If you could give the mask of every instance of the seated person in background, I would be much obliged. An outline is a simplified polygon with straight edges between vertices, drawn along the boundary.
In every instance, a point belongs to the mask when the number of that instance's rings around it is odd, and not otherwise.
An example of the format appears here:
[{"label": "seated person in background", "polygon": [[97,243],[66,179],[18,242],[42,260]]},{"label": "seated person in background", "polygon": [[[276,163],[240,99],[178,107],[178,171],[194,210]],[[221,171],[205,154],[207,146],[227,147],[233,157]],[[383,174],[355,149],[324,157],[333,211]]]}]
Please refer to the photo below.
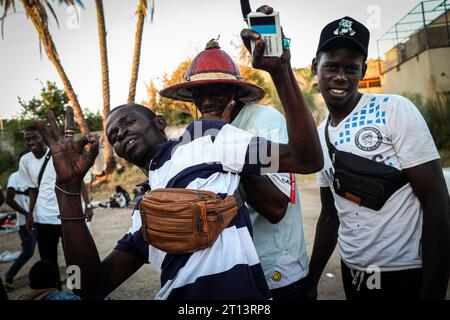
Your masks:
[{"label": "seated person in background", "polygon": [[147,180],[145,181],[140,183],[135,186],[139,188],[134,188],[133,191],[134,197],[129,206],[134,208],[134,207],[144,196],[146,192],[150,190],[150,186],[148,185],[149,181]]},{"label": "seated person in background", "polygon": [[117,186],[116,187],[116,200],[120,208],[127,208],[130,202],[130,197],[127,191],[124,189],[119,185]]},{"label": "seated person in background", "polygon": [[32,291],[21,296],[19,300],[81,300],[78,296],[70,292],[61,291],[61,283],[59,277],[59,273],[55,264],[47,260],[40,260],[33,265],[29,273],[29,285]]}]

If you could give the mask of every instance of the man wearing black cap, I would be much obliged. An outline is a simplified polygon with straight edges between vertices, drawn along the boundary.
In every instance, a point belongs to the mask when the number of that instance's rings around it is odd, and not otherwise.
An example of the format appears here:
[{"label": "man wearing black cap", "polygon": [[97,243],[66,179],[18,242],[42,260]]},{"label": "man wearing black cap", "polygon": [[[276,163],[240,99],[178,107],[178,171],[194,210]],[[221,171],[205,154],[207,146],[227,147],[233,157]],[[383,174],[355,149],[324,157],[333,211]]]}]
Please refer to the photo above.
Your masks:
[{"label": "man wearing black cap", "polygon": [[[318,176],[321,195],[322,208],[317,226],[314,246],[310,264],[311,294],[316,293],[319,279],[337,242],[340,250],[343,283],[347,299],[445,299],[449,274],[450,246],[448,193],[443,177],[438,153],[426,124],[416,107],[407,99],[401,96],[384,94],[365,94],[358,92],[358,83],[365,76],[367,52],[370,35],[366,27],[350,17],[345,17],[328,24],[322,31],[316,56],[312,64],[313,73],[317,75],[319,87],[331,116],[319,126],[319,134],[323,148],[325,166]],[[340,180],[335,167],[339,164],[333,155],[333,163],[328,152],[337,149],[375,162],[405,175],[405,183],[386,199],[381,208],[375,209],[363,205],[365,194],[373,193],[377,190],[352,190]],[[345,164],[352,167],[351,160]],[[349,191],[343,194],[341,188]],[[325,142],[328,134],[329,145]]]}]

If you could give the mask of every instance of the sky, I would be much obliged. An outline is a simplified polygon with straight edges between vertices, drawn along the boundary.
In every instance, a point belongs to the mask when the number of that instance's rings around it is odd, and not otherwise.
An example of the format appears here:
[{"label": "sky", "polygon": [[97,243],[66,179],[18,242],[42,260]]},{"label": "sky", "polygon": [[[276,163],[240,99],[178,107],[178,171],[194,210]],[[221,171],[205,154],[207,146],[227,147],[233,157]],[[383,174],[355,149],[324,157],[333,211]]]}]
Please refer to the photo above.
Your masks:
[{"label": "sky", "polygon": [[[239,0],[155,0],[154,19],[151,24],[148,19],[144,26],[140,69],[136,97],[137,103],[147,98],[146,86],[152,79],[158,85],[163,74],[172,72],[181,62],[203,50],[207,41],[220,35],[220,44],[223,50],[233,54],[235,49],[231,42],[238,42],[240,30],[246,26],[241,15]],[[316,50],[321,30],[327,23],[345,16],[350,16],[365,24],[371,32],[371,40],[369,46],[369,59],[378,57],[376,40],[418,3],[418,0],[358,0],[325,1],[321,0],[274,0],[268,1],[250,0],[253,11],[263,4],[272,5],[280,14],[280,22],[287,37],[291,38],[292,66],[304,67],[310,64]],[[37,32],[17,0],[16,12],[7,16],[4,25],[4,38],[0,40],[0,118],[10,118],[20,113],[19,97],[26,101],[39,94],[42,84],[48,80],[55,81],[62,89],[62,84],[57,73],[43,50],[41,56]],[[59,21],[59,29],[53,18],[50,18],[50,29],[62,63],[82,106],[95,112],[102,108],[101,70],[95,4],[94,0],[83,0],[85,9],[79,9],[78,18],[74,7],[54,5]],[[137,18],[135,12],[139,0],[108,0],[104,2],[110,75],[111,109],[126,102],[131,72],[135,30]],[[386,42],[381,54],[393,45]]]}]

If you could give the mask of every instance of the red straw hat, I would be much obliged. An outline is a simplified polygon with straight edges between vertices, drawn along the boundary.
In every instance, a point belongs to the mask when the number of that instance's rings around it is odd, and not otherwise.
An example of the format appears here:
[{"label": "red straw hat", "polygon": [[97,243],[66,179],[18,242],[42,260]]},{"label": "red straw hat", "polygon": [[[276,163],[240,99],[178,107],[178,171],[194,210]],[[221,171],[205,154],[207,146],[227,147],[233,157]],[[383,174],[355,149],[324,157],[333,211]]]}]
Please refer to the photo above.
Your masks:
[{"label": "red straw hat", "polygon": [[188,69],[183,82],[173,86],[164,89],[160,91],[160,95],[164,97],[179,100],[193,102],[191,89],[196,86],[216,84],[228,84],[238,86],[237,94],[240,101],[247,103],[252,102],[262,99],[265,93],[264,89],[256,85],[243,81],[238,68],[232,59],[225,51],[221,50],[217,41],[211,39],[206,46],[205,50],[198,54],[194,59]]}]

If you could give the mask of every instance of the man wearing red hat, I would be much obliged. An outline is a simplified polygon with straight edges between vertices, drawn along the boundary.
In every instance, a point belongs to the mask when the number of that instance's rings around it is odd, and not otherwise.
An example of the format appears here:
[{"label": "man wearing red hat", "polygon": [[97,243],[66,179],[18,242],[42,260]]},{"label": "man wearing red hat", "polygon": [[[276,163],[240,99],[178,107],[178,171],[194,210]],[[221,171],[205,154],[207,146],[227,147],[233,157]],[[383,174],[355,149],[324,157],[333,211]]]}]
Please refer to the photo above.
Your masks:
[{"label": "man wearing red hat", "polygon": [[[253,229],[253,239],[273,299],[305,299],[307,290],[306,277],[308,273],[308,258],[304,237],[298,192],[294,174],[284,173],[272,173],[262,176],[246,176],[241,179],[247,195],[247,202]],[[205,118],[218,119],[239,128],[276,142],[287,143],[288,139],[286,121],[281,113],[273,108],[256,104],[265,94],[264,89],[243,80],[235,63],[225,51],[221,50],[217,41],[211,40],[203,51],[194,58],[185,76],[185,82],[164,89],[159,93],[164,97],[183,101],[194,102]],[[284,84],[294,78],[289,62],[289,51],[287,47],[281,59],[258,58],[261,48],[257,47],[254,61],[257,68],[268,71],[274,80],[279,96],[284,103],[290,94],[297,99],[302,99],[297,85],[291,93]],[[315,142],[311,137],[315,130],[312,122],[309,127],[304,127],[302,137],[305,142]],[[250,38],[260,35],[250,30],[243,30],[243,39],[250,52]],[[264,5],[258,11],[271,13],[273,9]]]}]

